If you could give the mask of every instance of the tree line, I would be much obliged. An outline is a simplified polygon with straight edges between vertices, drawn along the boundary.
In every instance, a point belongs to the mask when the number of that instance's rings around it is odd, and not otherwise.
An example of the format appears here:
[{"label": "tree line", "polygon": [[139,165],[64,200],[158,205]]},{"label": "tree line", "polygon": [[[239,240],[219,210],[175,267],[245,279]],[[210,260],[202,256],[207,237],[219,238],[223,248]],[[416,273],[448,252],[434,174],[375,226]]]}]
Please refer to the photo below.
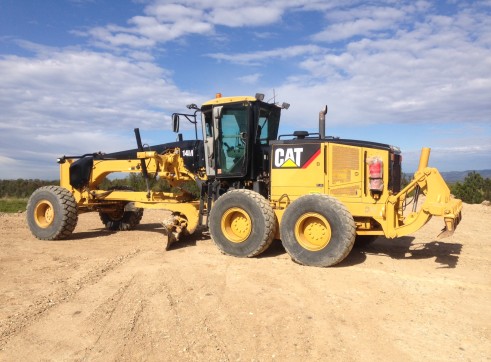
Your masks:
[{"label": "tree line", "polygon": [[0,180],[0,198],[13,198],[22,199],[29,198],[32,193],[38,188],[43,186],[54,185],[59,185],[59,180],[54,180],[46,181],[48,180],[30,179],[17,179],[15,180]]},{"label": "tree line", "polygon": [[466,203],[472,204],[476,204],[481,203],[486,200],[491,201],[491,178],[484,178],[477,172],[474,171],[469,173],[462,183],[461,182],[457,182],[451,186],[451,190],[455,197],[459,198]]},{"label": "tree line", "polygon": [[[59,185],[59,180],[50,180],[50,181],[35,179],[18,179],[14,180],[0,180],[0,198],[9,198],[24,199],[29,198],[34,191],[40,187],[52,185]],[[99,185],[99,189],[104,190],[123,188],[138,191],[146,191],[147,186],[146,181],[142,174],[129,174],[127,177],[119,179],[104,179],[102,183]],[[167,192],[174,191],[167,180],[158,178],[149,178],[149,188],[154,191],[159,192]],[[192,193],[195,197],[199,197],[199,191],[194,182],[183,184],[183,189],[188,192]]]},{"label": "tree line", "polygon": [[[457,182],[449,186],[453,195],[466,203],[473,204],[477,204],[486,200],[491,201],[491,179],[482,177],[479,173],[472,171],[467,176],[463,182]],[[59,180],[53,180],[49,181],[36,179],[18,179],[16,180],[0,180],[0,198],[14,198],[23,199],[27,198],[39,187],[51,185],[59,185]],[[98,188],[108,190],[112,188],[126,188],[138,191],[146,191],[146,182],[141,174],[130,174],[126,177],[121,179],[105,179]],[[151,190],[161,192],[177,191],[172,189],[166,179],[149,179],[149,186]],[[192,182],[183,186],[186,191],[193,193],[197,197],[199,197],[199,191],[196,185]],[[404,183],[410,182],[404,174]]]}]

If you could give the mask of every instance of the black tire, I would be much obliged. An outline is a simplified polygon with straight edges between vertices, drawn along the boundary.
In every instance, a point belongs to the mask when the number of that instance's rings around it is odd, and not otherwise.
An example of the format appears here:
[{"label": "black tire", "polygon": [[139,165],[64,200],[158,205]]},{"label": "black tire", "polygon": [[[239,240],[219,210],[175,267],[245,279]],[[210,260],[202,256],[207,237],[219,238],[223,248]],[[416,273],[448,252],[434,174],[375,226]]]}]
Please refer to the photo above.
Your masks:
[{"label": "black tire", "polygon": [[264,197],[253,191],[245,189],[237,189],[229,191],[220,197],[213,206],[210,213],[209,229],[211,237],[220,250],[226,254],[238,257],[250,257],[257,256],[268,248],[272,242],[275,232],[276,222],[274,213],[271,206]]},{"label": "black tire", "polygon": [[134,229],[140,222],[143,216],[143,209],[140,208],[135,211],[124,211],[124,209],[110,213],[103,212],[99,212],[99,216],[106,229],[114,231],[126,231]]},{"label": "black tire", "polygon": [[57,186],[46,186],[35,190],[29,199],[26,210],[26,214],[27,222],[32,234],[37,238],[43,240],[57,240],[66,238],[70,236],[77,225],[78,217],[78,209],[76,201],[71,192],[64,188]]},{"label": "black tire", "polygon": [[[137,208],[131,211],[125,211],[124,208],[125,203],[121,203],[121,208],[112,212],[99,212],[99,216],[102,222],[107,230],[116,231],[126,231],[134,229],[140,222],[143,216],[143,208]],[[108,191],[134,191],[134,189],[130,187],[126,186],[113,186],[108,189]]]},{"label": "black tire", "polygon": [[313,194],[303,196],[299,198],[286,208],[281,221],[280,232],[283,245],[293,260],[301,264],[311,266],[326,267],[334,265],[342,261],[349,253],[353,247],[356,234],[356,227],[352,216],[344,205],[336,199],[326,195]]}]

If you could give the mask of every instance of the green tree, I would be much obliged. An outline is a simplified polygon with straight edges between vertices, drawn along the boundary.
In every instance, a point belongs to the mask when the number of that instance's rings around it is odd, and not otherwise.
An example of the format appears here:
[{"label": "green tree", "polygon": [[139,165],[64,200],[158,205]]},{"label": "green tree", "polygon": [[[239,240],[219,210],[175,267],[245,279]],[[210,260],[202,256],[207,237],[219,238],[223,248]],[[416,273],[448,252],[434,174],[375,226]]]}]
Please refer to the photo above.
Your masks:
[{"label": "green tree", "polygon": [[490,200],[491,196],[491,179],[487,178],[485,179],[478,173],[472,170],[466,177],[462,183],[458,182],[452,187],[452,193],[458,198],[467,203],[474,204],[480,203],[485,200]]},{"label": "green tree", "polygon": [[27,180],[23,179],[18,179],[14,180],[0,180],[0,198],[27,198],[38,188],[42,186],[53,185],[59,184],[59,181],[48,181],[36,179],[31,179]]}]

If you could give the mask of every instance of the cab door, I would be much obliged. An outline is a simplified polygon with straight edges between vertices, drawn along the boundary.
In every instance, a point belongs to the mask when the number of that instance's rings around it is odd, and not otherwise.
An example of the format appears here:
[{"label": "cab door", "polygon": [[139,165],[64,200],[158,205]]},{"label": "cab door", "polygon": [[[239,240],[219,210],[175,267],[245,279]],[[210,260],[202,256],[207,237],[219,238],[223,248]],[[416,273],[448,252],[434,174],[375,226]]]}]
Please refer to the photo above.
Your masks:
[{"label": "cab door", "polygon": [[249,151],[249,140],[250,108],[249,103],[234,103],[221,106],[220,116],[215,119],[218,135],[216,139],[216,177],[244,177],[247,173],[247,162]]}]

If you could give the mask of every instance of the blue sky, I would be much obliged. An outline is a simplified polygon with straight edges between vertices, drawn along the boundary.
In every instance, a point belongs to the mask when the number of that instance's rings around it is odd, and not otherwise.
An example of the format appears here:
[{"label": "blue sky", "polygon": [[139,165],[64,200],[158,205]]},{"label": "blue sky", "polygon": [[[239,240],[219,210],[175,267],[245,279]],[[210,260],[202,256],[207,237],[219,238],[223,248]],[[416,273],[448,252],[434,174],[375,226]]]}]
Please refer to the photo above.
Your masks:
[{"label": "blue sky", "polygon": [[[404,172],[415,171],[421,147],[432,147],[430,165],[444,171],[491,169],[491,1],[452,1],[258,0],[183,0],[179,1],[139,0],[0,0],[0,179],[31,178],[58,179],[57,157],[101,151],[111,152],[135,147],[133,128],[139,127],[145,144],[156,144],[176,140],[170,125],[170,114],[185,111],[185,104],[205,102],[219,92],[225,96],[264,93],[267,99],[291,104],[290,109],[283,112],[280,134],[298,130],[317,131],[319,112],[326,103],[329,107],[326,133],[330,135],[388,143],[402,148]],[[195,132],[184,132],[189,138]]]}]

